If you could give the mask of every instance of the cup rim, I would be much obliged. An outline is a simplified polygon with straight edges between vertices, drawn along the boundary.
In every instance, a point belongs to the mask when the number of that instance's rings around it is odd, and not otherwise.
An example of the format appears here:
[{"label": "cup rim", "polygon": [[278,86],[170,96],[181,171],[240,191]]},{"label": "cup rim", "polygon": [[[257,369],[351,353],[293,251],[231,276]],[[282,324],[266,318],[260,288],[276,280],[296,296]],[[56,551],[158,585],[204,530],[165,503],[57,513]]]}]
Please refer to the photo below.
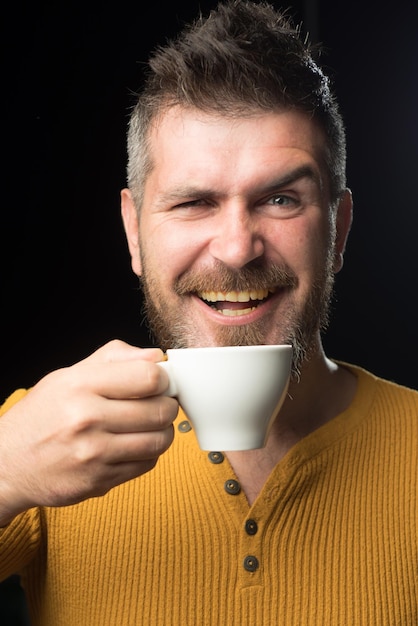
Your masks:
[{"label": "cup rim", "polygon": [[168,348],[165,353],[169,354],[170,352],[191,351],[203,351],[207,352],[224,351],[226,352],[231,351],[243,351],[266,350],[266,351],[279,348],[280,350],[287,351],[292,348],[292,344],[256,344],[258,345],[220,346],[204,346],[200,347],[180,348]]}]

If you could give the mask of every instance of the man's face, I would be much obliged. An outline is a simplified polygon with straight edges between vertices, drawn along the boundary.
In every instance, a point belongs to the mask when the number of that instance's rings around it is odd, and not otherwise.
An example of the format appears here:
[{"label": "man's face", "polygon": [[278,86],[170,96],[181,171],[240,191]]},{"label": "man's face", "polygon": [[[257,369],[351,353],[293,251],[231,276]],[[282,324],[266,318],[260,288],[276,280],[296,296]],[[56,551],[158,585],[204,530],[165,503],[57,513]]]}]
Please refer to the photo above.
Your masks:
[{"label": "man's face", "polygon": [[138,228],[135,211],[128,190],[122,192],[123,213],[134,270],[142,279],[149,322],[162,348],[225,345],[292,343],[300,360],[313,348],[319,348],[319,328],[326,312],[333,281],[335,252],[342,252],[347,232],[340,233],[335,251],[335,232],[328,205],[329,201],[323,163],[323,138],[317,127],[308,117],[296,112],[270,113],[252,117],[233,119],[203,114],[197,110],[172,108],[157,122],[151,134],[151,154],[154,166],[146,181]]}]

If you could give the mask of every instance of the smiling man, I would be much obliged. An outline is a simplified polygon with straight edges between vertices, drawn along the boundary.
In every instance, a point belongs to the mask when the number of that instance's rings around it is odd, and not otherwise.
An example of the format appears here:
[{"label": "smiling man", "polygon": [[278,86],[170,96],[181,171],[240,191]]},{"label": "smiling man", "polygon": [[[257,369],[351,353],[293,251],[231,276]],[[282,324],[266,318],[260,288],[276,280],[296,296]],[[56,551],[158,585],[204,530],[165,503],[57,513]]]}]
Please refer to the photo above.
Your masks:
[{"label": "smiling man", "polygon": [[306,114],[279,108],[275,112],[255,110],[251,100],[245,116],[241,111],[239,118],[214,111],[205,113],[189,106],[175,105],[162,115],[158,127],[150,132],[150,159],[153,165],[144,187],[141,205],[136,207],[131,190],[122,191],[122,206],[134,270],[142,279],[150,323],[163,348],[264,343],[293,343],[298,371],[306,354],[317,352],[320,346],[318,331],[325,319],[335,271],[339,270],[351,219],[351,198],[348,190],[342,189],[338,197],[331,200],[329,174],[325,165],[327,146],[324,134]]},{"label": "smiling man", "polygon": [[[328,80],[297,32],[283,15],[267,4],[228,0],[152,55],[144,86],[131,115],[128,136],[128,187],[121,192],[122,215],[134,271],[143,286],[147,319],[161,349],[140,349],[114,340],[77,365],[50,374],[28,392],[19,390],[4,404],[0,429],[0,577],[19,573],[27,595],[33,626],[150,626],[209,625],[410,626],[418,621],[418,392],[378,378],[357,366],[338,362],[324,354],[320,334],[326,327],[335,274],[340,271],[352,217],[351,193],[346,186],[344,126]],[[269,344],[291,343],[295,352],[289,393],[275,419],[264,449],[245,451],[200,451],[191,425],[175,399],[166,397],[167,375],[157,364],[168,347]]]}]

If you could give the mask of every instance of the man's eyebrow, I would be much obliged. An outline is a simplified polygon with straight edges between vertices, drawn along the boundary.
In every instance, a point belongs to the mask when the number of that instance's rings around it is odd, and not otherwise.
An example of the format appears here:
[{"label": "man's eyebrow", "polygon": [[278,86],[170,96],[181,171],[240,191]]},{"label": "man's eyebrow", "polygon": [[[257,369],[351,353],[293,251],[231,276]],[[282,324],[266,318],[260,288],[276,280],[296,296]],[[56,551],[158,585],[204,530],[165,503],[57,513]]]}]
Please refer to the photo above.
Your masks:
[{"label": "man's eyebrow", "polygon": [[156,204],[157,209],[159,204],[164,205],[168,203],[184,202],[188,199],[192,199],[213,197],[217,193],[212,189],[199,187],[192,185],[181,185],[170,190],[165,191],[157,201]]},{"label": "man's eyebrow", "polygon": [[266,192],[280,189],[305,178],[310,180],[314,183],[321,189],[323,185],[322,179],[317,171],[309,165],[305,164],[273,180],[269,185],[264,188]]},{"label": "man's eyebrow", "polygon": [[[219,196],[219,192],[211,188],[204,188],[194,185],[189,185],[181,185],[170,190],[165,191],[161,197],[156,201],[155,208],[158,208],[159,205],[163,206],[167,203],[173,203],[185,201],[188,199],[207,198]],[[309,165],[306,164],[288,172],[282,176],[274,179],[267,185],[261,187],[260,192],[265,193],[273,192],[278,190],[301,179],[306,178],[317,184],[319,188],[322,188],[322,180],[317,171]]]}]

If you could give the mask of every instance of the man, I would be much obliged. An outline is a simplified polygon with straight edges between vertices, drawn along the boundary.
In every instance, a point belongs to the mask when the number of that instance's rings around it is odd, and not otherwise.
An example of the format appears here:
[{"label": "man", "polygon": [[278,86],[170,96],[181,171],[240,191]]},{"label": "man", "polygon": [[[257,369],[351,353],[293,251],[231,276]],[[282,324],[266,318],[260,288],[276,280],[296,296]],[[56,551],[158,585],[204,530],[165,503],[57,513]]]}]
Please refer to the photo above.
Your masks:
[{"label": "man", "polygon": [[[344,127],[327,80],[296,31],[268,5],[228,1],[153,55],[145,87],[131,116],[128,141],[128,188],[122,191],[122,213],[134,271],[142,280],[148,320],[162,349],[141,349],[113,341],[79,364],[48,375],[29,392],[17,391],[6,403],[0,425],[0,576],[19,572],[28,597],[33,625],[276,624],[412,625],[418,620],[417,437],[418,393],[377,378],[357,367],[329,360],[322,349],[320,331],[325,325],[334,276],[341,268],[351,222],[352,200],[345,181]],[[200,451],[191,427],[175,400],[163,395],[169,381],[157,364],[167,347],[291,342],[295,349],[290,391],[263,449],[243,452]]]}]

